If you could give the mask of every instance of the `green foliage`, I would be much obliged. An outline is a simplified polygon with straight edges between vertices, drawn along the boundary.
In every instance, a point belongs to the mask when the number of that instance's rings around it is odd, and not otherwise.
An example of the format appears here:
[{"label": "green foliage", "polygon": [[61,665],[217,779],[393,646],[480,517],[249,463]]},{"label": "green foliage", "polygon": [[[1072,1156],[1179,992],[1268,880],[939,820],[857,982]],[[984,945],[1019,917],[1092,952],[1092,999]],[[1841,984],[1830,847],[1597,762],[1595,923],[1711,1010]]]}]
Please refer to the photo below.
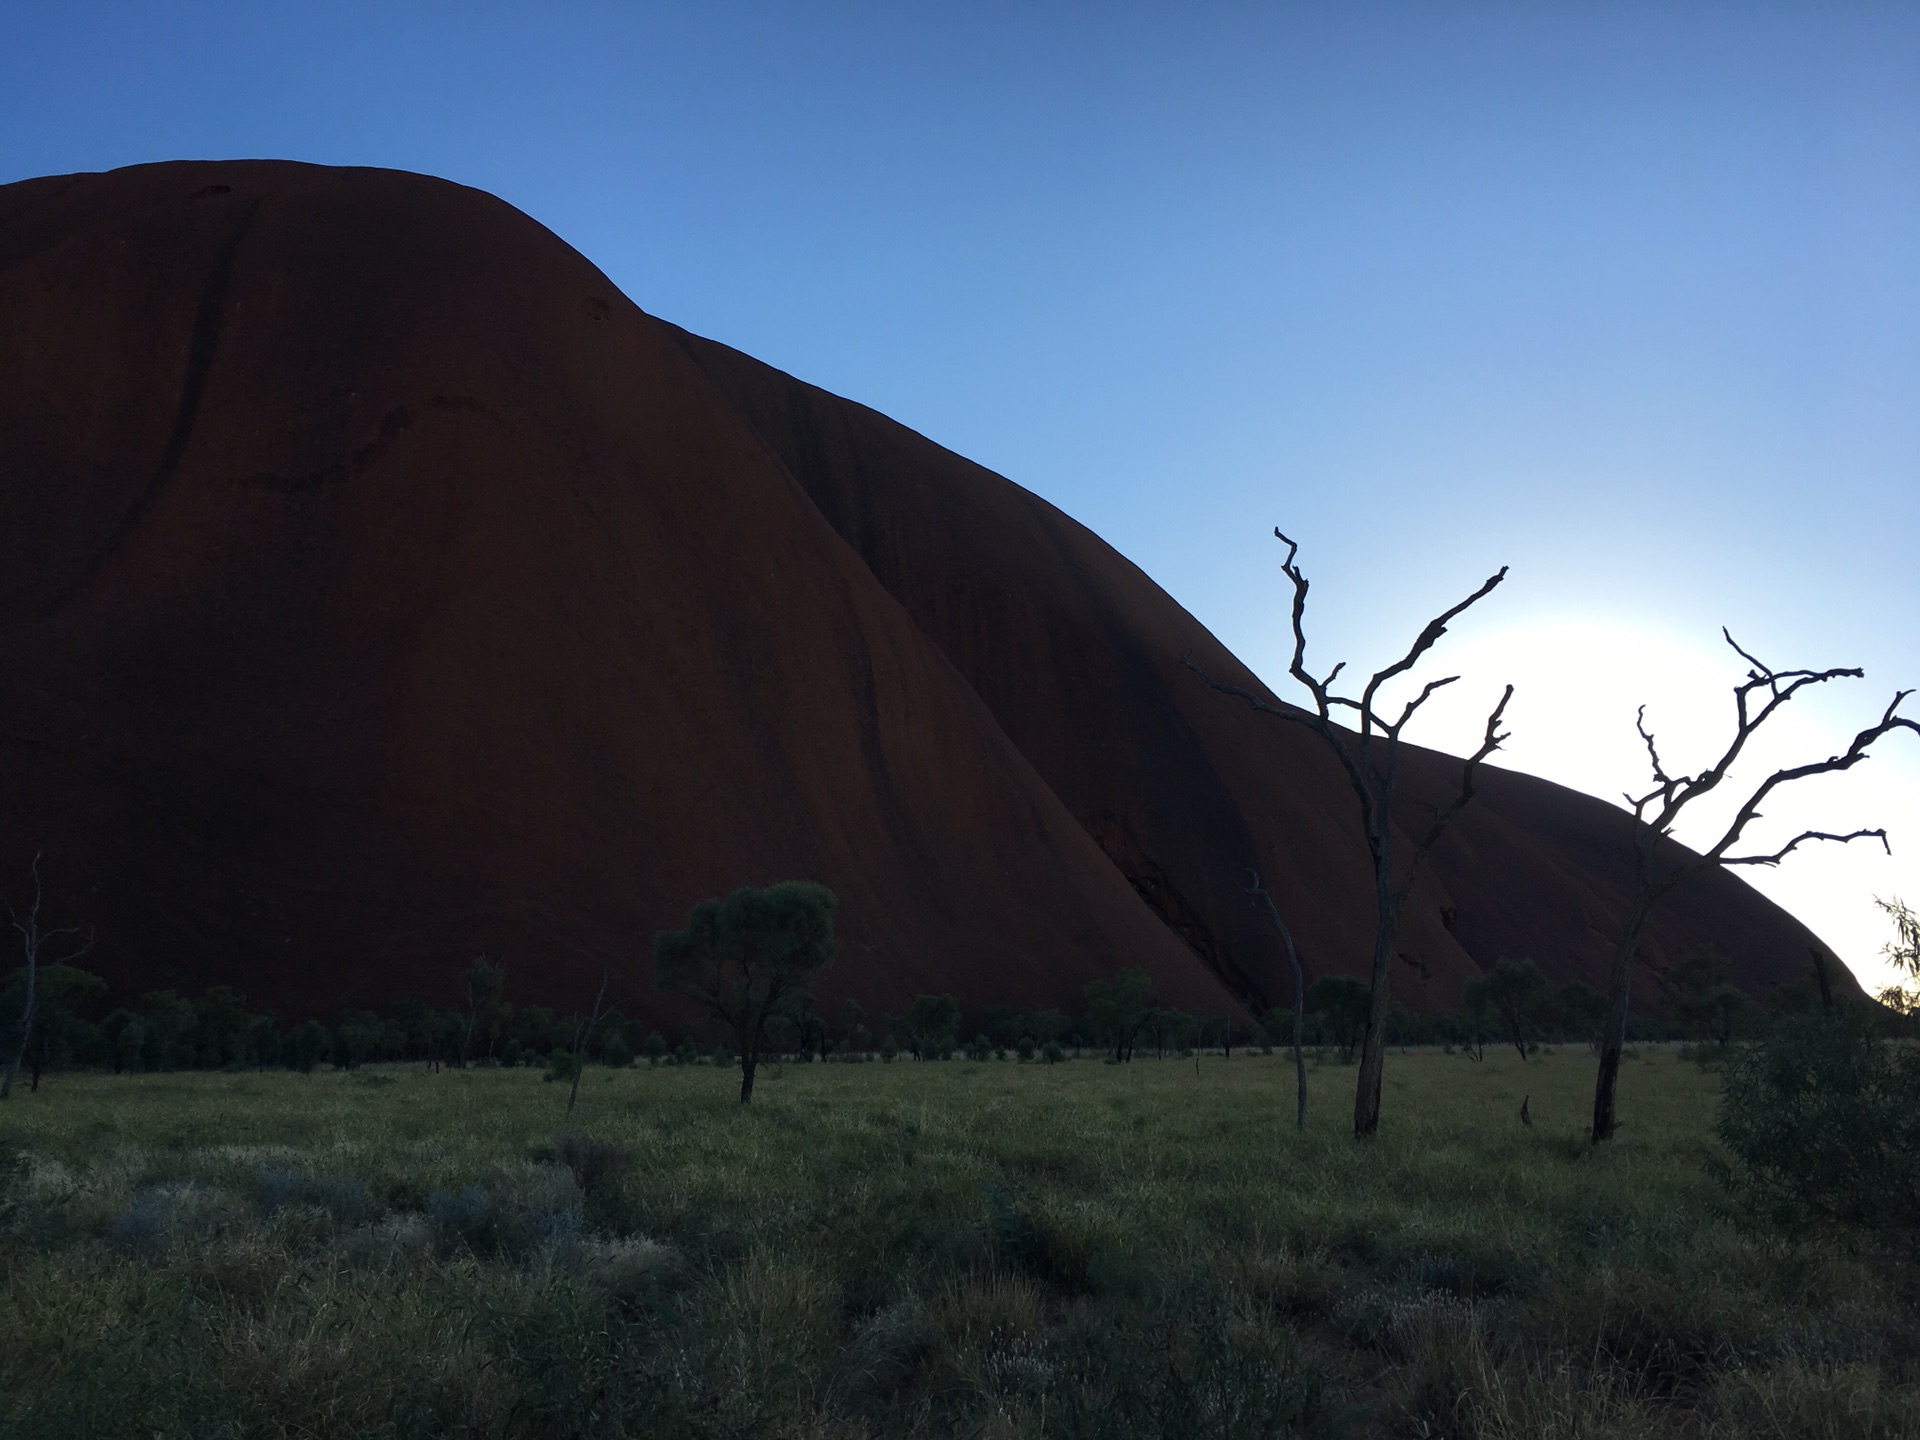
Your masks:
[{"label": "green foliage", "polygon": [[838,902],[829,889],[811,882],[787,881],[762,890],[744,886],[723,899],[702,901],[694,907],[685,930],[657,933],[654,944],[654,975],[661,989],[690,995],[731,1031],[742,1061],[741,1103],[749,1102],[769,1020],[777,1016],[795,1017],[810,1007],[809,985],[834,956],[833,918]]},{"label": "green foliage", "polygon": [[1676,1016],[1699,1039],[1724,1046],[1729,1043],[1753,1003],[1735,983],[1733,959],[1718,947],[1708,944],[1693,949],[1668,971],[1666,980],[1672,994]]},{"label": "green foliage", "polygon": [[459,1053],[459,1062],[464,1065],[481,1053],[492,1054],[511,1012],[504,998],[505,969],[503,965],[490,962],[483,954],[461,975],[461,988],[467,1011],[467,1022],[464,1028]]},{"label": "green foliage", "polygon": [[[22,1058],[36,1090],[43,1071],[60,1068],[77,1060],[106,1059],[106,1044],[102,1031],[88,1023],[84,1016],[95,1013],[106,992],[105,982],[94,974],[65,963],[44,963],[38,966],[33,1032]],[[19,1021],[26,1009],[26,967],[17,968],[0,991],[0,1016],[15,1017],[0,1033],[0,1055],[10,1055],[18,1040]]]},{"label": "green foliage", "polygon": [[1729,1176],[1736,1188],[1763,1210],[1796,1229],[1824,1221],[1920,1237],[1920,1046],[1875,1038],[1872,1017],[1856,1004],[1831,1011],[1779,1018],[1758,1043],[1733,1048],[1724,1064],[1725,1085],[1717,1131],[1736,1162]]},{"label": "green foliage", "polygon": [[902,1023],[907,1047],[918,1060],[944,1060],[950,1056],[956,1043],[960,1012],[957,1000],[950,994],[917,996]]},{"label": "green foliage", "polygon": [[1601,1027],[1608,1010],[1608,998],[1578,979],[1566,982],[1555,990],[1548,1009],[1553,1024],[1565,1037],[1597,1046]]},{"label": "green foliage", "polygon": [[1115,1060],[1130,1061],[1138,1035],[1153,1013],[1153,985],[1150,975],[1143,969],[1126,969],[1112,979],[1089,983],[1084,990],[1088,1005],[1088,1017],[1096,1033],[1113,1045]]},{"label": "green foliage", "polygon": [[140,1002],[147,1029],[143,1061],[145,1070],[171,1070],[182,1065],[192,1065],[194,1058],[191,1039],[198,1024],[198,1015],[192,1003],[171,990],[159,990],[144,994]]},{"label": "green foliage", "polygon": [[556,1137],[555,1150],[560,1160],[570,1169],[582,1194],[591,1193],[615,1180],[625,1170],[631,1159],[629,1148],[617,1142],[576,1132],[570,1132]]},{"label": "green foliage", "polygon": [[1509,1041],[1523,1060],[1526,1056],[1533,1012],[1546,992],[1546,980],[1531,959],[1503,959],[1497,962],[1493,970],[1468,982],[1464,994],[1469,1011],[1487,1011],[1496,1016]]},{"label": "green foliage", "polygon": [[1267,1010],[1260,1018],[1261,1027],[1271,1042],[1277,1045],[1290,1045],[1292,1040],[1293,1020],[1293,1011],[1289,1008],[1274,1007]]},{"label": "green foliage", "polygon": [[331,1038],[326,1028],[314,1020],[309,1019],[291,1033],[288,1038],[289,1059],[290,1067],[305,1073],[311,1073],[330,1046]]},{"label": "green foliage", "polygon": [[1371,988],[1363,981],[1351,976],[1336,975],[1318,978],[1308,989],[1308,1003],[1318,1015],[1322,1024],[1342,1051],[1343,1059],[1350,1061],[1356,1047],[1364,1036],[1370,1013]]},{"label": "green foliage", "polygon": [[635,1057],[624,1035],[616,1029],[601,1045],[599,1057],[602,1063],[612,1068],[623,1068],[632,1064]]},{"label": "green foliage", "polygon": [[1875,904],[1894,922],[1895,937],[1883,947],[1883,952],[1908,978],[1908,983],[1889,986],[1882,990],[1877,999],[1890,1010],[1905,1017],[1920,1017],[1920,915],[1897,897],[1890,899],[1876,898]]},{"label": "green foliage", "polygon": [[[1389,1058],[1387,1083],[1402,1094],[1359,1165],[1345,1117],[1330,1110],[1293,1130],[1285,1059],[1204,1064],[793,1067],[748,1110],[734,1103],[732,1076],[705,1066],[591,1072],[580,1093],[582,1136],[554,1136],[555,1096],[527,1069],[71,1077],[12,1108],[0,1163],[0,1434],[138,1440],[177,1435],[767,1436],[1066,1437],[1421,1435],[1469,1440],[1731,1435],[1897,1437],[1920,1433],[1920,1331],[1899,1259],[1814,1233],[1788,1247],[1727,1205],[1701,1166],[1720,1080],[1649,1046],[1623,1075],[1635,1122],[1599,1152],[1584,1141],[1594,1060],[1577,1048],[1522,1065],[1508,1050],[1477,1066],[1426,1054]],[[1512,1121],[1529,1094],[1535,1127]]]}]

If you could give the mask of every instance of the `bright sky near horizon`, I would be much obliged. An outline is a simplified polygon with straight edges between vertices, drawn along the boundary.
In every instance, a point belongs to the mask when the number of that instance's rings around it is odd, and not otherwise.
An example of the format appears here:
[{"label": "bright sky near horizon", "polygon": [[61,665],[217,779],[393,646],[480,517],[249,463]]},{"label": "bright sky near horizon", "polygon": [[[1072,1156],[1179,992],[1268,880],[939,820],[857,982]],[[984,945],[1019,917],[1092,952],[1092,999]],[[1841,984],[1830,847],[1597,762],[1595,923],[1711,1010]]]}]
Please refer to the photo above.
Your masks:
[{"label": "bright sky near horizon", "polygon": [[[1920,672],[1920,6],[1853,3],[1277,4],[29,4],[0,2],[0,180],[184,157],[266,156],[423,170],[498,193],[576,245],[644,308],[875,407],[1038,492],[1112,542],[1290,698],[1278,523],[1303,542],[1314,667],[1385,664],[1426,620],[1505,562],[1511,578],[1444,641],[1429,670],[1466,676],[1415,739],[1461,749],[1504,680],[1518,686],[1505,762],[1609,798],[1645,783],[1637,704],[1687,769],[1725,738],[1737,666],[1719,626],[1777,667],[1865,667],[1792,715],[1751,769],[1831,754]],[[1885,824],[1896,852],[1832,846],[1748,877],[1811,924],[1870,985],[1887,979],[1875,894],[1920,899],[1920,742],[1897,734],[1864,766],[1781,797],[1753,838]]]}]

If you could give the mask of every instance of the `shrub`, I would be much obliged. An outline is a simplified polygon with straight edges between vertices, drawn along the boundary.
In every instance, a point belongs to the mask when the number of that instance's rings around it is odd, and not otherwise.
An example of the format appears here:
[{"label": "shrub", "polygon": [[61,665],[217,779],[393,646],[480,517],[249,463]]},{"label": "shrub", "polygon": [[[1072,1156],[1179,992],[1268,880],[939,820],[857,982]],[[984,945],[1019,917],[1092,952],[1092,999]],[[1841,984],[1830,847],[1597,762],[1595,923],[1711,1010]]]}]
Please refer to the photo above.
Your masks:
[{"label": "shrub", "polygon": [[485,1248],[490,1238],[491,1207],[485,1191],[478,1185],[470,1184],[457,1191],[437,1189],[428,1195],[426,1203],[427,1214],[442,1244],[449,1248],[465,1246],[478,1250]]},{"label": "shrub", "polygon": [[569,1081],[573,1079],[579,1067],[579,1061],[570,1051],[556,1047],[549,1058],[548,1067],[544,1077],[545,1081]]},{"label": "shrub", "polygon": [[624,1068],[632,1064],[634,1057],[633,1051],[623,1036],[616,1031],[603,1044],[600,1057],[603,1064],[612,1068]]},{"label": "shrub", "polygon": [[1718,1133],[1735,1158],[1728,1180],[1779,1221],[1795,1226],[1822,1219],[1869,1229],[1920,1235],[1920,1047],[1875,1039],[1863,1014],[1844,1011],[1781,1018],[1758,1043],[1729,1050]]},{"label": "shrub", "polygon": [[1050,1272],[1050,1237],[1043,1223],[1020,1204],[1017,1196],[1001,1186],[982,1181],[978,1187],[986,1206],[985,1230],[997,1254],[1008,1264],[1044,1275]]},{"label": "shrub", "polygon": [[366,1184],[363,1180],[331,1178],[318,1181],[314,1188],[317,1200],[336,1223],[343,1225],[359,1225],[367,1220],[370,1210]]},{"label": "shrub", "polygon": [[304,1186],[304,1177],[298,1169],[274,1170],[263,1167],[256,1174],[255,1199],[262,1211],[271,1214],[294,1200]]},{"label": "shrub", "polygon": [[599,1185],[615,1178],[626,1166],[630,1157],[626,1148],[616,1143],[579,1133],[566,1133],[556,1137],[555,1149],[560,1159],[572,1172],[582,1193],[589,1193]]},{"label": "shrub", "polygon": [[1057,1041],[1048,1041],[1042,1053],[1047,1064],[1054,1064],[1063,1061],[1066,1057],[1065,1051]]},{"label": "shrub", "polygon": [[167,1187],[153,1187],[134,1196],[126,1209],[114,1218],[110,1226],[110,1234],[114,1243],[134,1255],[149,1258],[156,1256],[171,1243],[177,1198]]},{"label": "shrub", "polygon": [[325,1052],[329,1042],[329,1037],[325,1027],[310,1019],[289,1034],[286,1045],[289,1067],[310,1074]]}]

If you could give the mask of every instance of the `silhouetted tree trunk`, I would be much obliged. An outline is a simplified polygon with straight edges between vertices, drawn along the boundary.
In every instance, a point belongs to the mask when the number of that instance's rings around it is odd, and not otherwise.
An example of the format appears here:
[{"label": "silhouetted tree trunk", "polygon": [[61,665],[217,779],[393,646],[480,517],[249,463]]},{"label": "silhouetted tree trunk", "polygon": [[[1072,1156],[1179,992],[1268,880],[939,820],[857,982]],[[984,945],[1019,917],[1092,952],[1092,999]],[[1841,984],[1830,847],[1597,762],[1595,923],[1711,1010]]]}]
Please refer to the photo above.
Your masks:
[{"label": "silhouetted tree trunk", "polygon": [[570,1117],[576,1102],[583,1065],[583,1046],[586,1039],[598,1024],[609,976],[603,969],[603,979],[594,1003],[590,1019],[576,1026],[576,1036],[573,1048],[573,1076],[566,1113]]},{"label": "silhouetted tree trunk", "polygon": [[504,988],[504,966],[489,963],[485,955],[481,955],[462,975],[463,987],[469,1008],[469,1016],[461,1046],[459,1064],[463,1068],[468,1064],[474,1039],[483,1015],[491,1022]]},{"label": "silhouetted tree trunk", "polygon": [[[1618,1128],[1616,1088],[1629,1013],[1631,967],[1651,911],[1675,887],[1704,869],[1735,865],[1776,865],[1805,841],[1847,842],[1866,837],[1888,842],[1884,829],[1859,830],[1846,834],[1804,831],[1770,854],[1732,856],[1727,853],[1759,812],[1759,805],[1779,786],[1810,776],[1847,770],[1866,757],[1872,743],[1896,728],[1920,732],[1920,725],[1895,713],[1910,691],[1898,691],[1878,724],[1858,733],[1845,754],[1772,773],[1753,791],[1713,846],[1690,856],[1682,854],[1670,831],[1688,803],[1717,789],[1749,739],[1772,714],[1804,688],[1839,678],[1864,678],[1860,668],[1776,672],[1743,650],[1723,627],[1725,640],[1750,666],[1747,679],[1735,687],[1736,734],[1713,766],[1695,776],[1667,774],[1641,707],[1635,726],[1648,750],[1655,786],[1643,795],[1626,797],[1632,808],[1634,875],[1632,897],[1612,959],[1610,996],[1593,1107],[1592,1138],[1596,1143],[1612,1138]],[[1756,713],[1749,702],[1763,691],[1766,698]],[[1677,854],[1672,865],[1662,865],[1667,854]]]},{"label": "silhouetted tree trunk", "polygon": [[[9,921],[22,941],[26,971],[25,994],[18,1039],[8,1060],[4,1076],[0,1078],[0,1101],[9,1098],[22,1061],[34,1039],[34,1028],[38,1015],[38,982],[42,952],[48,943],[60,937],[79,934],[78,926],[43,931],[40,917],[43,898],[40,871],[41,852],[36,852],[30,867],[32,895],[24,914],[7,907]],[[31,1088],[37,1092],[42,1067],[40,1055],[36,1052],[32,1063]],[[85,945],[63,958],[62,963],[78,958],[90,946]]]},{"label": "silhouetted tree trunk", "polygon": [[[1514,689],[1510,684],[1489,716],[1481,746],[1464,761],[1459,795],[1437,810],[1402,869],[1394,866],[1392,809],[1397,787],[1400,737],[1405,725],[1432,694],[1459,677],[1453,676],[1427,683],[1394,720],[1384,718],[1375,707],[1381,686],[1409,670],[1446,632],[1446,624],[1492,591],[1507,576],[1505,566],[1462,601],[1428,623],[1403,658],[1372,676],[1358,699],[1331,693],[1344,661],[1320,680],[1305,670],[1303,614],[1309,583],[1295,561],[1298,545],[1276,528],[1273,534],[1289,548],[1282,568],[1293,587],[1292,624],[1294,647],[1289,672],[1314,698],[1311,710],[1269,704],[1246,689],[1210,678],[1184,653],[1180,661],[1212,688],[1248,701],[1253,710],[1310,728],[1333,750],[1359,802],[1363,829],[1374,876],[1376,923],[1371,969],[1371,1003],[1355,1097],[1354,1128],[1357,1137],[1371,1136],[1378,1126],[1395,941],[1404,905],[1428,852],[1474,795],[1478,765],[1507,738],[1498,728]],[[1333,724],[1334,709],[1352,710],[1359,720],[1357,733]]]},{"label": "silhouetted tree trunk", "polygon": [[1293,981],[1293,999],[1291,1047],[1297,1081],[1296,1127],[1303,1131],[1307,1106],[1307,1075],[1303,1054],[1304,1011],[1306,1003],[1303,971],[1290,930],[1283,921],[1270,893],[1266,890],[1257,869],[1252,872],[1252,892],[1262,899],[1282,940],[1289,959]]}]

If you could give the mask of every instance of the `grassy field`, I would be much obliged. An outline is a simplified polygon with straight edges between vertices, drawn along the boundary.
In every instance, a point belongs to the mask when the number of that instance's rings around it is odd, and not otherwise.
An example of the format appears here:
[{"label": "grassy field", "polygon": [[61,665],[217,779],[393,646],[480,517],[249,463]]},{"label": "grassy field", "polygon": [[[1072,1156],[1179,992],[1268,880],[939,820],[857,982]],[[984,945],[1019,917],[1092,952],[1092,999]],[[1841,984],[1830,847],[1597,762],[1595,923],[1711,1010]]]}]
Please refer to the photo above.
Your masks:
[{"label": "grassy field", "polygon": [[[56,1077],[0,1110],[0,1343],[0,1432],[10,1436],[609,1436],[1920,1435],[1920,1332],[1912,1267],[1828,1241],[1789,1241],[1758,1232],[1730,1209],[1708,1173],[1717,1078],[1652,1048],[1625,1069],[1620,1140],[1595,1152],[1582,1138],[1594,1064],[1588,1053],[1390,1056],[1382,1134],[1361,1146],[1346,1131],[1353,1070],[1317,1066],[1309,1131],[1291,1128],[1291,1071],[1282,1058],[792,1066],[765,1071],[750,1110],[734,1104],[735,1073],[706,1067],[589,1071],[569,1123],[564,1089],[527,1070]],[[563,1130],[615,1141],[629,1162],[609,1176]]]}]

